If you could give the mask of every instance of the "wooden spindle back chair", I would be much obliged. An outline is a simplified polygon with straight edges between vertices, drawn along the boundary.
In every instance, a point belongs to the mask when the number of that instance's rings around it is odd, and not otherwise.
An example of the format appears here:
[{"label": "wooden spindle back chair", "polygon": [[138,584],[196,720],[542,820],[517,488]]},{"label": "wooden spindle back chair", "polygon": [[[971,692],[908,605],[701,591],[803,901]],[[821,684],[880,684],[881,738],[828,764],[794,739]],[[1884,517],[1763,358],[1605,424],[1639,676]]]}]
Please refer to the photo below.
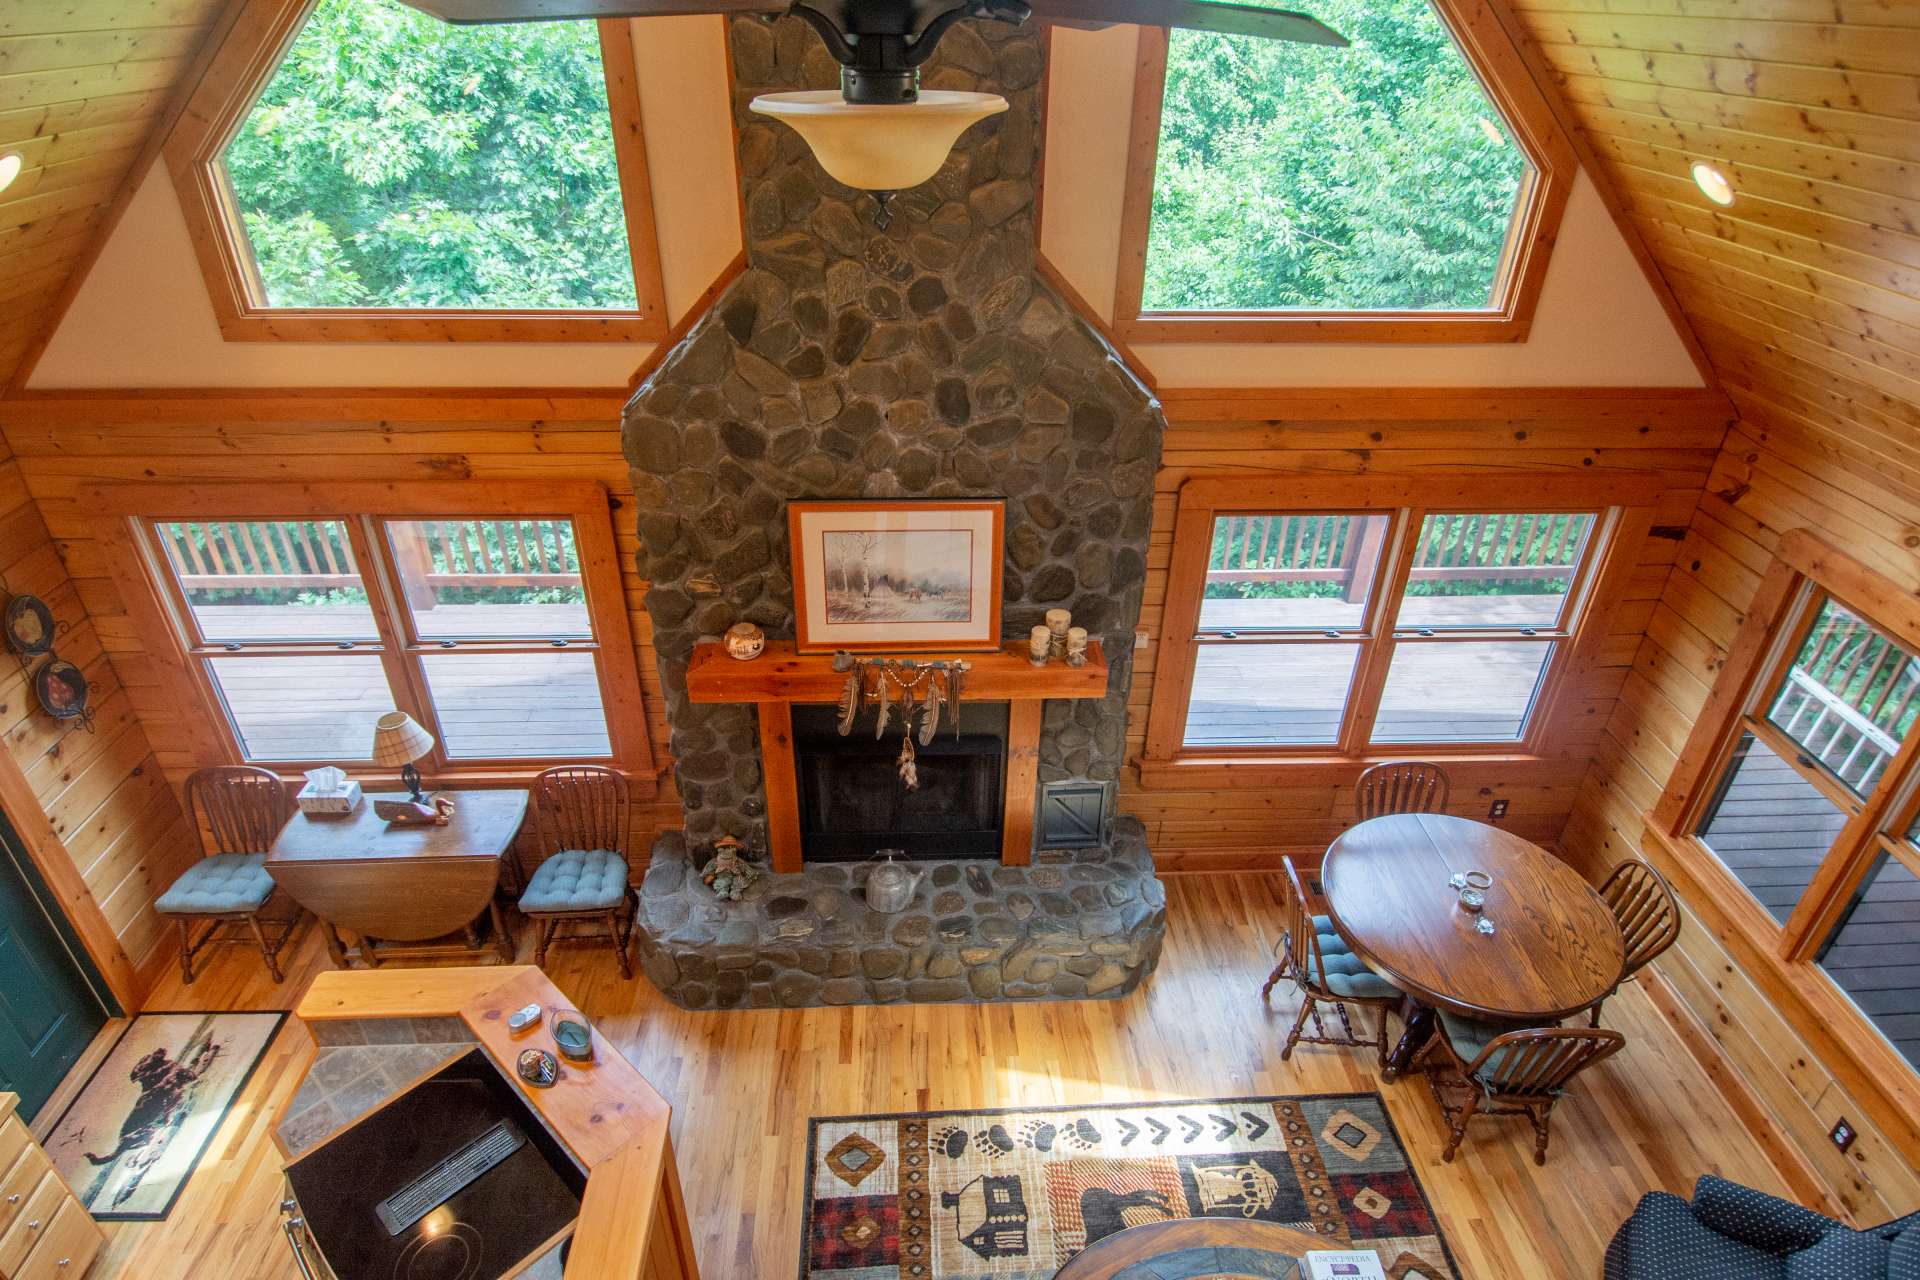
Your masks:
[{"label": "wooden spindle back chair", "polygon": [[[1303,1002],[1280,1055],[1288,1061],[1297,1042],[1375,1048],[1383,1066],[1387,1056],[1387,1015],[1402,1004],[1401,993],[1369,970],[1343,946],[1330,956],[1320,941],[1323,927],[1332,938],[1331,923],[1314,916],[1304,886],[1290,858],[1282,857],[1285,880],[1280,961],[1261,990],[1264,1000],[1281,977],[1292,977]],[[1356,1035],[1346,1007],[1349,1003],[1375,1009],[1379,1028],[1376,1037],[1367,1040]],[[1332,1004],[1341,1025],[1342,1035],[1330,1035],[1318,1008],[1322,1002]],[[1304,1034],[1309,1017],[1314,1025],[1314,1035]]]},{"label": "wooden spindle back chair", "polygon": [[1362,821],[1391,814],[1444,812],[1450,795],[1450,779],[1439,765],[1422,761],[1391,761],[1372,766],[1361,774],[1355,784],[1356,819]]},{"label": "wooden spindle back chair", "polygon": [[[1551,1111],[1574,1077],[1623,1048],[1626,1037],[1612,1029],[1552,1027],[1509,1031],[1491,1038],[1468,1061],[1444,1031],[1439,1029],[1421,1050],[1422,1058],[1437,1050],[1451,1059],[1453,1073],[1428,1073],[1429,1082],[1451,1132],[1442,1160],[1450,1163],[1461,1144],[1468,1124],[1475,1115],[1526,1115],[1535,1131],[1534,1162],[1545,1165]],[[1458,1102],[1448,1099],[1449,1091],[1458,1094]]]},{"label": "wooden spindle back chair", "polygon": [[629,881],[627,854],[632,805],[626,777],[604,766],[580,765],[548,768],[533,780],[532,803],[543,862],[530,877],[514,858],[524,889],[519,906],[535,926],[536,964],[544,966],[549,948],[563,925],[571,921],[600,928],[583,936],[603,938],[614,946],[622,976],[633,976],[628,951],[639,901]]},{"label": "wooden spindle back chair", "polygon": [[266,854],[295,807],[284,783],[269,770],[250,766],[230,766],[198,770],[187,779],[187,794],[192,813],[212,842],[212,852],[230,854]]},{"label": "wooden spindle back chair", "polygon": [[[1619,924],[1625,951],[1622,982],[1673,945],[1678,939],[1682,924],[1680,909],[1672,891],[1658,871],[1644,861],[1628,859],[1615,867],[1598,890]],[[1592,1006],[1590,1025],[1597,1027],[1606,996]]]},{"label": "wooden spindle back chair", "polygon": [[626,855],[630,836],[631,802],[628,781],[616,771],[598,766],[562,766],[543,771],[535,782],[535,820],[544,852],[562,849],[605,850]]},{"label": "wooden spindle back chair", "polygon": [[[190,818],[205,838],[203,859],[186,873],[156,903],[156,909],[175,920],[178,929],[183,982],[193,983],[196,957],[210,945],[251,942],[258,949],[275,983],[285,980],[277,959],[302,917],[297,907],[286,917],[268,917],[264,910],[276,892],[262,864],[294,807],[288,788],[269,770],[251,766],[223,766],[199,770],[190,775],[185,786]],[[195,923],[205,926],[196,936]],[[256,886],[248,899],[248,885]]]}]

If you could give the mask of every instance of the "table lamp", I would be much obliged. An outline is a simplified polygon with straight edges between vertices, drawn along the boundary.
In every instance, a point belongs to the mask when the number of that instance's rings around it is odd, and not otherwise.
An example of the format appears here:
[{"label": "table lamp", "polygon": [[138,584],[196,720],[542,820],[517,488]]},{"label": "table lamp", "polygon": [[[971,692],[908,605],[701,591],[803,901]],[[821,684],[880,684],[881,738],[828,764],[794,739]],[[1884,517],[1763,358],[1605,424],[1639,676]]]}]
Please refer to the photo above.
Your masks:
[{"label": "table lamp", "polygon": [[395,711],[383,715],[376,721],[372,752],[374,763],[385,766],[400,765],[402,782],[409,788],[411,800],[417,803],[425,803],[420,774],[413,762],[430,754],[435,745],[434,737],[406,713]]}]

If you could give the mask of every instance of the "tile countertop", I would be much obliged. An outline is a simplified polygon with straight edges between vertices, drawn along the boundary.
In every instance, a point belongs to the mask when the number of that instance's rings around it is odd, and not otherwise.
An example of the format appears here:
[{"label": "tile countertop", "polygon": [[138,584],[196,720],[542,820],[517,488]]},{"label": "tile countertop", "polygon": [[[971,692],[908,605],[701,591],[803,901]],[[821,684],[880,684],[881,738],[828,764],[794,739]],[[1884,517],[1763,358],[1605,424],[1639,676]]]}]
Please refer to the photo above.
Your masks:
[{"label": "tile countertop", "polygon": [[[541,1043],[553,1011],[576,1007],[540,970],[529,965],[329,972],[317,976],[295,1011],[319,1046],[307,1076],[275,1124],[275,1139],[289,1158],[477,1043],[517,1088],[514,1063],[522,1047]],[[571,1280],[699,1280],[669,1134],[670,1104],[595,1030],[592,1063],[565,1063],[553,1088],[521,1090],[542,1120],[588,1173],[588,1184],[565,1275]],[[545,1014],[536,1028],[517,1036],[506,1028],[507,1015],[529,1003],[540,1003]]]}]

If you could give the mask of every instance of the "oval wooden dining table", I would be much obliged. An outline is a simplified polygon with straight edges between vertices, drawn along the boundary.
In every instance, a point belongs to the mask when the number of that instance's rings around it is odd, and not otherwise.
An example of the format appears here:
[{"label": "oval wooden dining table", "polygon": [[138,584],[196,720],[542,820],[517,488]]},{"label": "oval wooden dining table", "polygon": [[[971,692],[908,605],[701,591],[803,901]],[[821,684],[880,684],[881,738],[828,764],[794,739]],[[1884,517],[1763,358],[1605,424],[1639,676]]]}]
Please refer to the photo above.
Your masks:
[{"label": "oval wooden dining table", "polygon": [[[1405,1070],[1432,1032],[1436,1008],[1485,1020],[1547,1025],[1579,1013],[1613,990],[1622,976],[1625,946],[1610,908],[1577,872],[1545,849],[1500,828],[1448,815],[1400,813],[1360,822],[1333,842],[1322,861],[1320,880],[1334,928],[1368,966],[1400,988],[1409,998],[1405,1032],[1387,1062],[1388,1079]],[[1451,876],[1473,869],[1492,876],[1483,914],[1495,926],[1492,934],[1478,932],[1474,915],[1459,907]]]}]

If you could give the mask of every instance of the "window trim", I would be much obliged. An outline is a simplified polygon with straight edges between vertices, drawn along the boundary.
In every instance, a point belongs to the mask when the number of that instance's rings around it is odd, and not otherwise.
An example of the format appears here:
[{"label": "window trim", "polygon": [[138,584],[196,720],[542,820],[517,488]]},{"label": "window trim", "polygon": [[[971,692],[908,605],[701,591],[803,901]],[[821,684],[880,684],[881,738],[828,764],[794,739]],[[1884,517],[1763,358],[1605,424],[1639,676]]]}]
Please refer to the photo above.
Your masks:
[{"label": "window trim", "polygon": [[223,150],[276,70],[317,0],[248,0],[208,66],[163,151],[222,336],[229,341],[308,341],[657,342],[668,335],[665,296],[630,21],[599,19],[597,27],[637,301],[634,309],[378,308],[277,308],[266,304],[251,251],[222,162]]},{"label": "window trim", "polygon": [[1908,1130],[1920,1108],[1920,1074],[1813,958],[1877,856],[1883,833],[1920,815],[1920,726],[1909,731],[1872,792],[1864,799],[1848,796],[1848,819],[1785,925],[1778,923],[1694,831],[1745,725],[1747,711],[1768,695],[1792,661],[1821,600],[1830,597],[1909,650],[1920,654],[1920,602],[1885,576],[1838,550],[1804,527],[1782,533],[1775,553],[1659,798],[1644,816],[1643,850],[1680,887],[1690,912],[1701,918],[1873,1118],[1891,1134]]},{"label": "window trim", "polygon": [[[1575,712],[1563,695],[1594,665],[1605,622],[1597,602],[1619,597],[1636,564],[1661,488],[1659,477],[1641,472],[1575,475],[1467,472],[1424,472],[1390,476],[1306,477],[1291,473],[1195,477],[1179,491],[1140,775],[1148,789],[1349,779],[1368,764],[1417,752],[1425,758],[1464,762],[1538,762],[1554,758]],[[1388,514],[1395,519],[1360,633],[1367,636],[1348,695],[1339,743],[1295,746],[1189,747],[1183,741],[1214,520],[1222,514],[1288,512]],[[1389,670],[1394,647],[1389,614],[1404,593],[1424,513],[1481,512],[1594,512],[1598,515],[1576,580],[1553,642],[1564,646],[1543,675],[1524,738],[1487,744],[1370,742],[1371,716]]]},{"label": "window trim", "polygon": [[[596,482],[536,482],[509,486],[456,482],[398,485],[350,481],[307,484],[107,484],[87,489],[84,499],[101,512],[101,533],[115,581],[181,714],[188,748],[198,766],[253,763],[294,779],[303,769],[341,761],[249,761],[199,653],[188,637],[199,637],[164,553],[148,531],[155,521],[342,519],[363,581],[367,582],[384,666],[396,706],[432,727],[431,699],[412,649],[431,650],[434,644],[414,644],[403,595],[385,556],[370,554],[369,542],[391,520],[475,517],[509,519],[539,516],[572,520],[612,756],[591,758],[624,771],[646,796],[653,794],[657,777],[607,489]],[[573,757],[449,758],[442,734],[426,767],[437,783],[507,785]],[[512,641],[476,642],[472,652],[549,651],[550,645]],[[387,782],[399,774],[368,763],[344,762],[355,775]],[[288,645],[304,652],[329,652],[328,645]]]},{"label": "window trim", "polygon": [[1411,310],[1352,311],[1294,310],[1144,311],[1143,295],[1169,38],[1166,28],[1140,29],[1124,185],[1113,312],[1115,333],[1124,341],[1146,343],[1246,342],[1503,343],[1527,340],[1552,250],[1579,165],[1572,145],[1512,39],[1486,6],[1459,0],[1429,0],[1530,165],[1503,251],[1492,304],[1488,308],[1447,312]]}]

